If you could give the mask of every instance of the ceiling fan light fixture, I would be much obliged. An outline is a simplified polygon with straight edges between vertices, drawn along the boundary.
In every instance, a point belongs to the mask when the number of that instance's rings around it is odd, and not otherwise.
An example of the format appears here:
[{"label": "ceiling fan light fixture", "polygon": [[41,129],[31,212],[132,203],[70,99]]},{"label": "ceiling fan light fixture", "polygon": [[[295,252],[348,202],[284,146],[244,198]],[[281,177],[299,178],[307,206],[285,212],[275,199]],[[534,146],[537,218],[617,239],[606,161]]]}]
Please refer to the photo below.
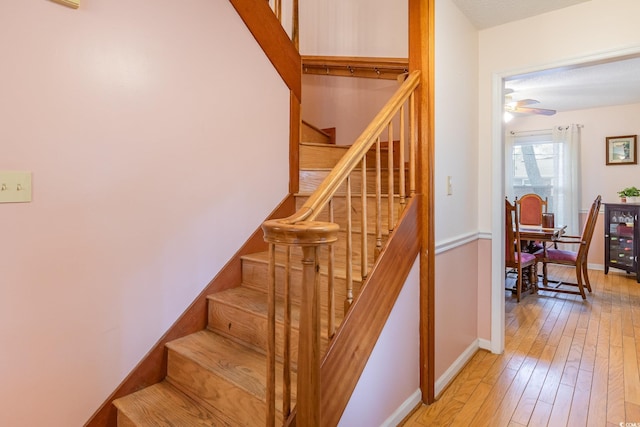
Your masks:
[{"label": "ceiling fan light fixture", "polygon": [[509,111],[505,111],[503,117],[504,122],[507,123],[511,121],[514,117]]}]

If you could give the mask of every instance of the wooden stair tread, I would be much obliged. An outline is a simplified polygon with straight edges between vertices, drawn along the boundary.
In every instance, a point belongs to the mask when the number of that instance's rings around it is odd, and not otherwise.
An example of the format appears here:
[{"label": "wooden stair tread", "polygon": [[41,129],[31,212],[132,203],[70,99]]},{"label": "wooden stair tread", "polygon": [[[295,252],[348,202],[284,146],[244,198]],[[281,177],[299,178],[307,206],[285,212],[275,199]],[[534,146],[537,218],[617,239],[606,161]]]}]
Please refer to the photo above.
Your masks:
[{"label": "wooden stair tread", "polygon": [[233,425],[204,406],[198,404],[166,382],[166,381],[145,388],[137,392],[118,399],[113,402],[118,409],[119,425],[144,427],[149,426],[173,426],[177,427],[188,426],[230,426]]},{"label": "wooden stair tread", "polygon": [[266,359],[265,355],[214,332],[203,330],[166,344],[170,350],[181,354],[216,375],[230,380],[235,384],[263,401],[265,399],[266,369]]}]

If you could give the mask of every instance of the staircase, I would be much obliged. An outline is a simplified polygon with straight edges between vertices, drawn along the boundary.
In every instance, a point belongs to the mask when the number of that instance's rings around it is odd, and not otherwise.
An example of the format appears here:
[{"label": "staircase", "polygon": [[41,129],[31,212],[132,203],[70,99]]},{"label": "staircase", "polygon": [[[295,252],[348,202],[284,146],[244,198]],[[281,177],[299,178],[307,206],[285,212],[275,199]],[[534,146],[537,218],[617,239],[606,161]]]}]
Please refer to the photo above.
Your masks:
[{"label": "staircase", "polygon": [[[266,396],[267,307],[268,251],[245,255],[242,259],[242,282],[239,286],[208,296],[208,324],[206,329],[167,343],[167,374],[164,381],[115,400],[118,426],[264,426],[267,415]],[[301,206],[310,194],[345,152],[346,148],[320,142],[300,143],[300,192],[296,197],[297,207]],[[276,370],[276,425],[283,425],[282,365],[281,361],[284,338],[282,331],[286,250],[279,247],[276,252],[276,352],[278,359]],[[297,361],[297,342],[302,275],[300,266],[302,257],[300,248],[291,250],[291,285],[292,311],[291,360]],[[346,257],[345,238],[340,238],[334,247],[336,263],[335,303],[335,323],[339,324],[344,314],[343,306],[349,308],[344,261]],[[323,322],[321,336],[323,353],[326,348],[335,327],[326,322],[329,303],[326,271],[322,271],[321,309]],[[343,227],[346,219],[345,191],[340,191],[334,198],[334,221]],[[373,228],[375,221],[369,221],[367,238],[369,266],[373,265],[376,246],[385,243],[387,236],[377,243]],[[361,267],[354,264],[353,295],[357,296],[361,288]],[[292,408],[295,404],[296,365],[292,370]],[[361,237],[354,237],[353,252],[361,254]],[[368,212],[374,212],[375,198],[367,199]],[[357,213],[362,209],[356,201],[350,209]],[[321,252],[322,259],[329,257],[326,246]],[[319,219],[329,220],[327,214],[322,214]],[[355,224],[360,217],[358,213],[354,218]],[[387,229],[385,216],[383,223]]]}]

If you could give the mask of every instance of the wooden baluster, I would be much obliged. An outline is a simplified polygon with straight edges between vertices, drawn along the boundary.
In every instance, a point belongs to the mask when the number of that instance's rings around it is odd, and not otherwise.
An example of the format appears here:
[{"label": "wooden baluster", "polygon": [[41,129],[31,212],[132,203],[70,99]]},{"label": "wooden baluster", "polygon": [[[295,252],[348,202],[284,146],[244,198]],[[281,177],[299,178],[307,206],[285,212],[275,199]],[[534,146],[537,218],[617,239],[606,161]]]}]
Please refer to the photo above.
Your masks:
[{"label": "wooden baluster", "polygon": [[298,0],[293,0],[292,5],[292,34],[291,38],[296,49],[299,51],[299,11]]},{"label": "wooden baluster", "polygon": [[275,406],[276,384],[275,368],[276,358],[275,301],[275,244],[270,242],[269,247],[268,286],[267,341],[267,398],[266,402],[267,406],[267,416],[266,423],[267,427],[275,427]]},{"label": "wooden baluster", "polygon": [[405,108],[403,103],[400,109],[400,127],[399,164],[399,186],[400,208],[400,212],[403,211],[406,203],[405,172]]},{"label": "wooden baluster", "polygon": [[368,274],[368,247],[367,224],[367,168],[366,153],[362,159],[361,165],[362,171],[361,196],[361,206],[362,204],[361,213],[361,275],[363,283]]},{"label": "wooden baluster", "polygon": [[382,188],[381,179],[382,181],[381,166],[381,156],[380,137],[378,137],[376,141],[376,197],[376,242],[375,257],[377,258],[382,248],[382,203],[381,198]]},{"label": "wooden baluster", "polygon": [[282,11],[281,0],[274,0],[274,12],[278,20],[282,25]]},{"label": "wooden baluster", "polygon": [[409,179],[410,197],[414,198],[416,190],[416,179],[415,175],[416,167],[416,130],[415,107],[415,92],[412,92],[409,98],[409,102],[410,112],[409,117],[410,121],[409,126],[410,133],[409,138],[410,138],[409,145]]},{"label": "wooden baluster", "polygon": [[286,256],[284,278],[284,302],[283,337],[283,416],[285,420],[291,412],[291,324],[291,293],[290,289],[291,277],[291,247],[286,245]]},{"label": "wooden baluster", "polygon": [[[335,333],[336,328],[335,311],[335,282],[334,265],[335,257],[334,246],[330,245],[328,249],[328,271],[327,275],[328,285],[328,337],[331,338]],[[334,203],[332,197],[329,202],[329,222],[334,223]]]},{"label": "wooden baluster", "polygon": [[389,122],[388,127],[388,139],[389,143],[388,152],[388,192],[387,190],[388,198],[388,225],[389,235],[391,232],[394,228],[395,223],[394,216],[395,218],[394,205],[394,175],[393,136],[393,122]]},{"label": "wooden baluster", "polygon": [[353,301],[353,258],[352,235],[352,222],[351,189],[351,178],[349,174],[346,180],[346,194],[345,198],[346,220],[346,297],[344,303],[344,313],[346,313]]},{"label": "wooden baluster", "polygon": [[268,220],[263,223],[264,238],[269,244],[269,276],[267,366],[267,416],[266,425],[270,427],[275,425],[275,280],[275,243],[301,246],[303,251],[302,268],[302,285],[298,342],[297,411],[296,425],[303,427],[320,426],[320,342],[321,332],[320,271],[319,258],[321,245],[329,245],[337,241],[339,226],[335,223],[312,221],[286,222],[279,220]]},{"label": "wooden baluster", "polygon": [[313,427],[320,426],[320,308],[320,279],[318,259],[319,255],[319,246],[303,246],[303,282],[300,312],[299,359],[298,365],[297,420],[297,425],[301,427]]}]

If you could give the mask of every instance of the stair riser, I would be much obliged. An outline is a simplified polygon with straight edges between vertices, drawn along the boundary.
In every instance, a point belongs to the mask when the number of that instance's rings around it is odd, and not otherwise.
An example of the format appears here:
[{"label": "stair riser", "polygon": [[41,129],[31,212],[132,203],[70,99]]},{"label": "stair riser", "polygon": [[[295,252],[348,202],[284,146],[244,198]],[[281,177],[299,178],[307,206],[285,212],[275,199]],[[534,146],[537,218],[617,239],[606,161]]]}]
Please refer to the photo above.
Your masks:
[{"label": "stair riser", "polygon": [[129,419],[126,415],[119,411],[118,410],[117,421],[117,427],[137,427],[135,423]]},{"label": "stair riser", "polygon": [[[322,182],[328,175],[331,170],[301,170],[299,174],[299,193],[312,193]],[[360,194],[362,186],[362,173],[358,171],[351,174],[351,190],[352,194]],[[375,171],[367,171],[367,194],[375,194],[376,190],[376,176]],[[386,173],[384,173],[381,183],[381,194],[386,195],[389,187]],[[399,194],[399,174],[396,170],[394,174],[394,193]],[[347,186],[344,182],[338,189],[336,195],[345,195]],[[405,184],[405,194],[408,194],[408,186]],[[405,174],[405,182],[409,179]]]},{"label": "stair riser", "polygon": [[246,391],[235,387],[233,383],[226,379],[215,375],[194,362],[178,353],[169,350],[167,379],[178,388],[196,400],[204,402],[219,409],[227,416],[237,421],[238,425],[263,425],[266,418],[265,405],[257,397]]},{"label": "stair riser", "polygon": [[316,168],[333,168],[344,154],[347,152],[348,147],[344,147],[328,145],[316,145],[300,144],[299,149],[299,161],[301,169]]},{"label": "stair riser", "polygon": [[[347,220],[346,209],[346,202],[344,197],[334,197],[333,202],[334,222],[340,225],[341,229],[346,229]],[[376,209],[377,202],[374,197],[367,197],[367,232],[375,235],[377,226]],[[351,221],[353,230],[360,230],[362,222],[362,211],[360,197],[353,197],[351,205]],[[387,199],[385,196],[381,202],[382,231],[384,234],[388,233],[388,204]],[[329,221],[329,215],[328,206],[317,215],[316,220],[321,221]],[[401,212],[401,206],[399,201],[395,198],[394,203],[394,219],[397,221]],[[300,209],[307,199],[307,196],[296,196],[296,209]]]},{"label": "stair riser", "polygon": [[[247,286],[261,291],[266,293],[268,289],[268,263],[251,260],[243,260],[243,286]],[[301,299],[302,271],[291,269],[291,298],[294,304],[299,304]],[[346,295],[346,280],[343,278],[334,278],[334,283],[335,303],[338,310],[342,309]],[[276,294],[281,298],[284,294],[284,277],[285,271],[283,266],[276,266]],[[321,306],[326,309],[328,300],[327,279],[326,275],[321,275]],[[354,277],[353,286],[353,293],[358,294],[362,283]]]},{"label": "stair riser", "polygon": [[325,133],[308,124],[303,121],[301,125],[301,141],[305,143],[310,143],[331,144],[331,137]]},{"label": "stair riser", "polygon": [[[236,307],[230,306],[218,301],[210,301],[208,308],[208,328],[225,336],[240,340],[262,351],[266,352],[267,330],[267,323],[266,314],[250,313]],[[282,322],[276,322],[276,355],[281,358],[283,356],[284,340],[283,326]],[[298,336],[297,321],[291,331],[291,360],[297,361]]]},{"label": "stair riser", "polygon": [[[347,262],[346,238],[347,234],[345,230],[338,231],[338,240],[332,245],[334,257],[334,265],[343,270]],[[351,261],[355,271],[360,271],[362,253],[361,249],[362,245],[362,234],[358,231],[353,231],[351,237]],[[369,266],[374,265],[377,244],[377,240],[374,234],[369,233],[367,236],[367,259]],[[294,245],[291,249],[293,267],[301,268],[302,248]],[[328,265],[329,246],[322,246],[320,250],[320,258],[321,272],[324,273],[325,269]],[[380,248],[385,244],[388,239],[388,234],[383,234],[380,239]],[[285,246],[278,245],[276,249],[284,254]]]},{"label": "stair riser", "polygon": [[[299,145],[300,169],[327,168],[333,168],[344,155],[349,148],[348,146],[316,145],[303,143]],[[367,154],[367,167],[375,166],[376,159],[375,148],[372,148]],[[386,148],[381,149],[381,167],[386,169],[388,162],[388,157]],[[399,159],[396,146],[396,153],[394,153],[394,167],[398,167]]]}]

